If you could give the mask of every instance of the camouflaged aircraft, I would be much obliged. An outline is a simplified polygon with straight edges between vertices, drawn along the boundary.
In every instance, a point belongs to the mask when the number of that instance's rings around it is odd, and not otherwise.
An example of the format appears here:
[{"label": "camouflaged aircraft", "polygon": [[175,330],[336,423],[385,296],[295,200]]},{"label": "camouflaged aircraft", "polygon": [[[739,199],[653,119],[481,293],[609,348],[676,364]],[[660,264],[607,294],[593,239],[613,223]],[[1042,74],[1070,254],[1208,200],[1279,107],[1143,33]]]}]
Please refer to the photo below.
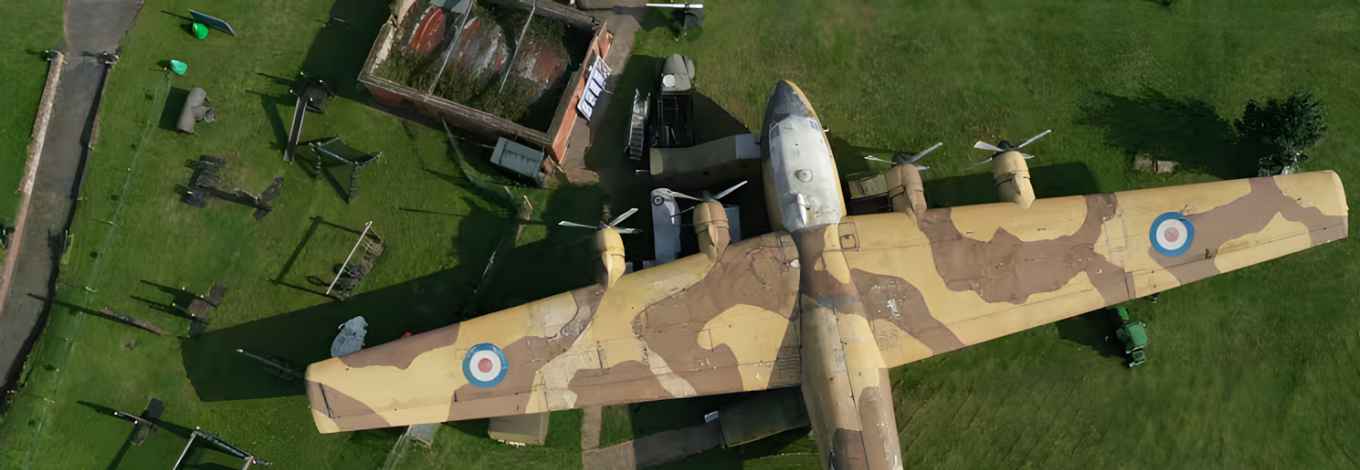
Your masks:
[{"label": "camouflaged aircraft", "polygon": [[901,160],[887,173],[893,212],[847,217],[837,170],[822,124],[805,95],[793,83],[780,82],[770,97],[763,123],[763,175],[774,232],[730,244],[725,214],[719,202],[700,202],[692,213],[701,253],[625,275],[623,246],[617,228],[603,224],[595,236],[599,257],[595,284],[309,366],[305,384],[316,426],[322,433],[535,413],[594,406],[800,386],[824,467],[838,469],[896,469],[902,466],[888,370],[896,367],[1347,237],[1348,208],[1338,175],[1328,171],[1081,196],[1035,199],[1022,147],[991,146],[994,181],[1002,202],[951,208],[927,208],[918,167]]}]

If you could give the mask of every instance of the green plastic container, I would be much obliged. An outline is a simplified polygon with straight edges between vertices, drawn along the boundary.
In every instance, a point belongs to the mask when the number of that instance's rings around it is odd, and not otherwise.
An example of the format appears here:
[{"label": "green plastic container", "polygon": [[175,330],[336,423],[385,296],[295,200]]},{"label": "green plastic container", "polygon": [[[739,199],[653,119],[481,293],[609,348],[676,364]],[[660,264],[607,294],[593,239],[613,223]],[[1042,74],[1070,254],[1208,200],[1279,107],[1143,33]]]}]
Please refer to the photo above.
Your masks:
[{"label": "green plastic container", "polygon": [[209,29],[206,25],[197,22],[193,22],[191,27],[194,37],[200,40],[203,40],[207,38],[209,34]]},{"label": "green plastic container", "polygon": [[184,62],[174,59],[170,59],[169,64],[170,69],[175,75],[182,76],[186,74],[188,70],[188,64]]}]

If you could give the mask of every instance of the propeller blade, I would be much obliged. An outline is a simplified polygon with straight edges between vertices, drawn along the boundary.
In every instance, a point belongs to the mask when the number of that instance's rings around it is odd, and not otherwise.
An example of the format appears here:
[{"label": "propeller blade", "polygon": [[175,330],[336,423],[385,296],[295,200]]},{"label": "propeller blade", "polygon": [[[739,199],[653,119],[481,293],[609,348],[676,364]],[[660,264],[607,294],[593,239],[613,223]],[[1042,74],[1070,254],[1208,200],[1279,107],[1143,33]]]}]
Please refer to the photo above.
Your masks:
[{"label": "propeller blade", "polygon": [[621,234],[633,234],[640,233],[640,230],[633,228],[615,228],[616,231]]},{"label": "propeller blade", "polygon": [[911,157],[906,163],[914,163],[920,160],[930,153],[941,147],[943,143],[942,142],[938,142],[930,147]]},{"label": "propeller blade", "polygon": [[892,164],[892,162],[887,160],[882,159],[875,156],[870,155],[865,157],[866,160],[884,163]]},{"label": "propeller blade", "polygon": [[992,144],[981,141],[977,141],[974,145],[974,148],[977,149],[986,150],[999,153],[1005,151],[1002,149]]},{"label": "propeller blade", "polygon": [[722,198],[730,194],[748,183],[748,180],[744,180],[723,191],[712,197],[712,200],[717,200]]},{"label": "propeller blade", "polygon": [[640,209],[636,208],[632,208],[611,221],[606,225],[610,227],[614,227],[623,221],[635,214]]},{"label": "propeller blade", "polygon": [[687,199],[697,201],[701,201],[702,199],[695,197],[666,188],[661,188],[665,190],[665,194],[672,198],[679,199]]},{"label": "propeller blade", "polygon": [[930,169],[930,167],[928,166],[920,165],[916,165],[919,172],[920,171],[925,171]]},{"label": "propeller blade", "polygon": [[1032,159],[1036,157],[1035,155],[1029,154],[1022,154],[1026,160]]},{"label": "propeller blade", "polygon": [[976,162],[969,166],[973,167],[981,165],[992,161],[994,157],[988,157],[984,159]]},{"label": "propeller blade", "polygon": [[1048,129],[1032,137],[1014,148],[1018,149],[1022,148],[1044,137],[1052,132],[1052,129]]},{"label": "propeller blade", "polygon": [[595,230],[600,227],[581,224],[563,220],[565,221],[559,221],[558,225],[563,227],[567,227],[582,228],[586,229]]}]

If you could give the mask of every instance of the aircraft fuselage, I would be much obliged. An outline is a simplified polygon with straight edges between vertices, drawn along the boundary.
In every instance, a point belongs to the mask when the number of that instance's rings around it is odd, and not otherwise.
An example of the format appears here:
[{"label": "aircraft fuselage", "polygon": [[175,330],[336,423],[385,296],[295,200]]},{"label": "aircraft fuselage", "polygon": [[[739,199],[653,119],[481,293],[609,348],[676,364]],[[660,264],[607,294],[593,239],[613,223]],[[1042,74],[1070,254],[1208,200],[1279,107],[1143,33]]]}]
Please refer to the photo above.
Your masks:
[{"label": "aircraft fuselage", "polygon": [[839,225],[847,213],[835,162],[823,128],[805,95],[792,82],[780,81],[769,99],[762,130],[763,174],[772,227],[790,232],[798,249],[800,275],[799,310],[803,396],[819,448],[824,469],[901,469],[902,465],[888,373],[842,251]]}]

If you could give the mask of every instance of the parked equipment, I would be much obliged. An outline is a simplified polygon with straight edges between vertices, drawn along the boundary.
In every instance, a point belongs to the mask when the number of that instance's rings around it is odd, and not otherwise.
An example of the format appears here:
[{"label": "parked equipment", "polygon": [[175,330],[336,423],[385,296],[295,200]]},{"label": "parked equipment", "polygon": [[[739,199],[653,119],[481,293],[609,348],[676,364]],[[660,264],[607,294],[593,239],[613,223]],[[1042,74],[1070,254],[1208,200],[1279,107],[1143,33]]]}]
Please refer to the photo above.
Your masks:
[{"label": "parked equipment", "polygon": [[182,108],[177,121],[177,130],[184,133],[193,134],[197,122],[211,122],[215,121],[215,112],[207,98],[206,91],[201,88],[195,87],[189,93]]},{"label": "parked equipment", "polygon": [[335,94],[329,83],[318,78],[309,77],[303,72],[299,77],[301,85],[289,91],[297,97],[289,135],[284,151],[284,160],[290,162],[300,139],[306,112],[324,113],[327,102]]},{"label": "parked equipment", "polygon": [[1130,368],[1138,367],[1146,363],[1145,347],[1148,343],[1147,328],[1144,322],[1131,320],[1126,308],[1122,307],[1115,307],[1121,325],[1116,331],[1116,336],[1124,346],[1124,353],[1126,360],[1126,365]]},{"label": "parked equipment", "polygon": [[678,54],[673,54],[664,61],[661,73],[659,91],[653,117],[654,128],[653,147],[689,147],[694,145],[694,138],[691,126],[693,103],[693,92],[695,76],[695,68],[692,60]]}]

